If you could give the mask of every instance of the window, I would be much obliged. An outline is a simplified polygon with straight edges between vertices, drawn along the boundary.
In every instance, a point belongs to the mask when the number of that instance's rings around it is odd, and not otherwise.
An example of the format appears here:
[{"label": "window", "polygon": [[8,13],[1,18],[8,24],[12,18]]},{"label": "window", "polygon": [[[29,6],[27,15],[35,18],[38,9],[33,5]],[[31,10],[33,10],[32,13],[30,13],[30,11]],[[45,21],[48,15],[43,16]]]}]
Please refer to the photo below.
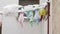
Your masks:
[{"label": "window", "polygon": [[28,5],[39,4],[39,0],[19,0],[19,5],[24,5],[22,6]]}]

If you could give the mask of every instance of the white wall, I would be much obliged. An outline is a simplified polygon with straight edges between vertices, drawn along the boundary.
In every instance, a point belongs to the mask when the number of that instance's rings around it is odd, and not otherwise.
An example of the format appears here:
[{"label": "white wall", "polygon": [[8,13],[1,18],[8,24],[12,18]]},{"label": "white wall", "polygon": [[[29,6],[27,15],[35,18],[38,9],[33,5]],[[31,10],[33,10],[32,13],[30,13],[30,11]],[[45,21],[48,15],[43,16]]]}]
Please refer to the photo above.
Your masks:
[{"label": "white wall", "polygon": [[2,7],[9,4],[18,4],[18,0],[0,0],[0,11]]},{"label": "white wall", "polygon": [[[10,4],[18,4],[18,0],[0,0],[0,12],[2,10],[2,6],[3,7]],[[1,19],[1,15],[0,17]],[[3,26],[3,25],[2,24],[2,26]]]}]

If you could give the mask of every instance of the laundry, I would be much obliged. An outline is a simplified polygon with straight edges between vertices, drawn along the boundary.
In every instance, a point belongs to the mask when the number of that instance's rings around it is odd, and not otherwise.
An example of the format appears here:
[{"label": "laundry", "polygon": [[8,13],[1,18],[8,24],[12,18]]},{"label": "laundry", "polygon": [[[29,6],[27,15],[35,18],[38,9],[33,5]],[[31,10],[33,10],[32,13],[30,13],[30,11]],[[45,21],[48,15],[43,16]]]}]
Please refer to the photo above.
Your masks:
[{"label": "laundry", "polygon": [[[50,24],[51,22],[50,21],[51,21],[51,16],[48,15],[51,15],[51,12],[50,11],[51,11],[51,8],[50,7],[52,6],[50,2],[51,2],[51,0],[48,1],[48,0],[19,0],[19,1],[18,0],[12,0],[12,1],[11,0],[1,0],[0,2],[2,3],[0,3],[0,23],[2,23],[2,34],[49,34],[49,33],[52,33],[50,32],[51,30],[49,27],[51,27],[51,24]],[[51,5],[51,6],[50,5]],[[50,22],[50,23],[49,22]],[[1,25],[1,24],[0,25]]]},{"label": "laundry", "polygon": [[23,27],[24,17],[24,9],[22,7],[20,11],[19,9],[20,13],[19,11],[20,14],[18,19],[20,20],[18,20],[22,27]]},{"label": "laundry", "polygon": [[[30,19],[29,22],[31,25],[32,27],[33,21],[33,6],[32,5],[29,5],[24,7],[25,8],[25,12],[26,16]],[[28,9],[28,10],[27,11],[27,9]]]},{"label": "laundry", "polygon": [[39,10],[39,6],[40,5],[36,4],[34,6],[33,4],[34,13],[35,11],[34,19],[38,25],[40,22]]}]

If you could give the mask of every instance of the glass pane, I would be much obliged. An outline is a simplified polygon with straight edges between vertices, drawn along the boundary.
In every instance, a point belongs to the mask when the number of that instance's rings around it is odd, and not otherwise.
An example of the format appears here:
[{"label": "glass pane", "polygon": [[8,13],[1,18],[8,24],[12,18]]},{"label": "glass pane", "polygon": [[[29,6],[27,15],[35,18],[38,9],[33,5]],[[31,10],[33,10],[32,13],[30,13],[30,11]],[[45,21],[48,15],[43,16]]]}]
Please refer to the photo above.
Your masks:
[{"label": "glass pane", "polygon": [[34,4],[39,4],[39,0],[19,0],[19,5],[28,5],[31,4],[29,5]]}]

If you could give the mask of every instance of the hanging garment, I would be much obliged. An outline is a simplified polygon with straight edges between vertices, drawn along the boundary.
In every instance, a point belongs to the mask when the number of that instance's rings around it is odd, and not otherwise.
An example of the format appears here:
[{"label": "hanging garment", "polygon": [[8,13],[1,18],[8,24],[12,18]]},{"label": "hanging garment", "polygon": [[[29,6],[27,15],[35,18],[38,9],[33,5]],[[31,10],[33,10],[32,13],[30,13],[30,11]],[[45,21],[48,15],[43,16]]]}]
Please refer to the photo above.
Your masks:
[{"label": "hanging garment", "polygon": [[20,11],[19,9],[20,13],[19,11],[20,14],[18,19],[20,20],[18,20],[22,27],[23,27],[24,17],[24,11],[23,7]]},{"label": "hanging garment", "polygon": [[33,23],[33,6],[31,5],[26,6],[24,7],[26,16],[27,17],[30,19],[29,22],[31,25],[32,27]]},{"label": "hanging garment", "polygon": [[33,23],[33,12],[32,9],[29,13],[30,17],[29,16],[30,19],[30,23],[32,27]]},{"label": "hanging garment", "polygon": [[40,21],[44,18],[42,17],[46,15],[46,8],[44,7],[45,8],[41,8],[39,12],[39,14],[41,17]]},{"label": "hanging garment", "polygon": [[35,9],[35,14],[34,18],[37,24],[41,23],[40,22],[39,10],[40,9]]},{"label": "hanging garment", "polygon": [[26,11],[25,15],[26,13],[26,17],[28,17],[30,19],[29,22],[31,25],[32,27],[33,21],[33,11],[32,10]]},{"label": "hanging garment", "polygon": [[37,24],[41,23],[40,22],[40,18],[39,11],[40,7],[39,4],[34,4],[33,7],[34,13],[35,11],[34,19]]}]

